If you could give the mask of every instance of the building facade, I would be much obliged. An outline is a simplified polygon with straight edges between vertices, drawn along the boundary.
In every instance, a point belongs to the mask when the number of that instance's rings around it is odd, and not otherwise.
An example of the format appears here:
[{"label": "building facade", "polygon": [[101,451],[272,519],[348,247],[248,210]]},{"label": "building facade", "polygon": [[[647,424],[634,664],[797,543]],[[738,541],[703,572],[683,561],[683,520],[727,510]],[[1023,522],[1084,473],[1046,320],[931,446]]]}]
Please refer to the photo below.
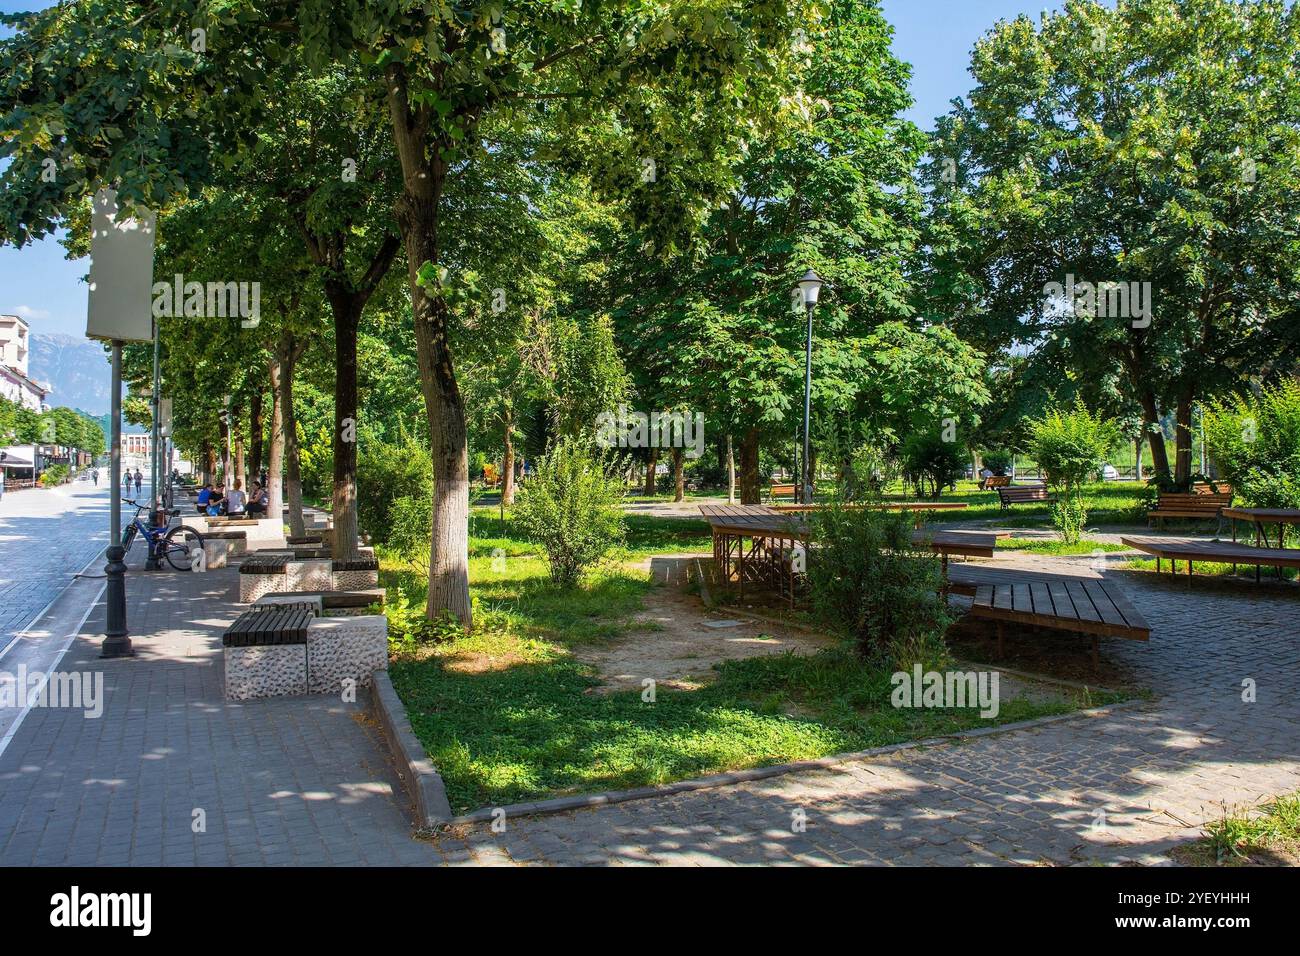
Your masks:
[{"label": "building facade", "polygon": [[50,392],[50,388],[30,378],[28,371],[28,358],[30,350],[30,332],[28,324],[16,315],[0,315],[0,396],[37,412],[48,410],[46,399]]}]

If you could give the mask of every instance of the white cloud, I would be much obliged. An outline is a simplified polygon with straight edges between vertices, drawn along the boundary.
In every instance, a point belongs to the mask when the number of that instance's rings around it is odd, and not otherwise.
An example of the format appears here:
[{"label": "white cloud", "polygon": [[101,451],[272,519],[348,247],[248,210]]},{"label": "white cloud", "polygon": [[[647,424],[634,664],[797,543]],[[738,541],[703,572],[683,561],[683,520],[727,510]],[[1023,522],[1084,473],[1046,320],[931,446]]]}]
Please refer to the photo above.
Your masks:
[{"label": "white cloud", "polygon": [[13,308],[13,313],[25,319],[44,319],[49,318],[50,314],[49,310],[34,309],[26,305],[19,305]]}]

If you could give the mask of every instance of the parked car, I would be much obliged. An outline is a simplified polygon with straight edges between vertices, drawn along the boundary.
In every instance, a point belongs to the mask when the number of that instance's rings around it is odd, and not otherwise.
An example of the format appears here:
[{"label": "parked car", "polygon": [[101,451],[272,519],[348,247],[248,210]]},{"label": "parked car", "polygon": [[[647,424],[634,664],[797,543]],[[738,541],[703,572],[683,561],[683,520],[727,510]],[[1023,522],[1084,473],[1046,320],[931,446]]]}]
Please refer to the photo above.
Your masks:
[{"label": "parked car", "polygon": [[1103,481],[1115,481],[1119,479],[1119,474],[1116,468],[1108,463],[1104,463],[1101,469],[1101,476]]}]

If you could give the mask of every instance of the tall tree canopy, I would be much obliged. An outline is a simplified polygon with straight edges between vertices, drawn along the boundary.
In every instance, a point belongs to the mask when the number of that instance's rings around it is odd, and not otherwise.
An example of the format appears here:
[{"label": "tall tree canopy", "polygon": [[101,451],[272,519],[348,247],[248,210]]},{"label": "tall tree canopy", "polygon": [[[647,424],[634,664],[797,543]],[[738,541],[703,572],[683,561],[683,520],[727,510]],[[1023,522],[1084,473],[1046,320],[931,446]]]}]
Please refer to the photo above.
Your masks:
[{"label": "tall tree canopy", "polygon": [[[1114,8],[1076,0],[1059,13],[1001,23],[976,45],[971,64],[976,89],[940,121],[924,178],[932,193],[929,244],[933,251],[928,310],[953,316],[959,334],[991,350],[1027,350],[1088,382],[1098,401],[1139,411],[1150,434],[1156,469],[1171,472],[1159,423],[1171,412],[1176,422],[1175,482],[1190,478],[1193,407],[1198,398],[1291,370],[1296,357],[1300,283],[1300,103],[1300,9],[1279,0],[1120,0]],[[1102,287],[1095,301],[1084,294],[1068,302],[1058,293],[1072,281]],[[1122,283],[1107,295],[1102,283]]]}]

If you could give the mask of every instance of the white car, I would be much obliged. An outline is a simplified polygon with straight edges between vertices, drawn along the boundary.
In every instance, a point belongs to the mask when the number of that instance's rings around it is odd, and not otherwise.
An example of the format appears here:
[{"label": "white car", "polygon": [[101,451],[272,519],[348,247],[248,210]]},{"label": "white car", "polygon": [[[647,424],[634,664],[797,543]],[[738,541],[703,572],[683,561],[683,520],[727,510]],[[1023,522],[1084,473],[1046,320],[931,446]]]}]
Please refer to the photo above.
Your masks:
[{"label": "white car", "polygon": [[1101,476],[1103,481],[1113,481],[1118,480],[1119,474],[1117,470],[1113,465],[1106,463],[1101,467]]}]

